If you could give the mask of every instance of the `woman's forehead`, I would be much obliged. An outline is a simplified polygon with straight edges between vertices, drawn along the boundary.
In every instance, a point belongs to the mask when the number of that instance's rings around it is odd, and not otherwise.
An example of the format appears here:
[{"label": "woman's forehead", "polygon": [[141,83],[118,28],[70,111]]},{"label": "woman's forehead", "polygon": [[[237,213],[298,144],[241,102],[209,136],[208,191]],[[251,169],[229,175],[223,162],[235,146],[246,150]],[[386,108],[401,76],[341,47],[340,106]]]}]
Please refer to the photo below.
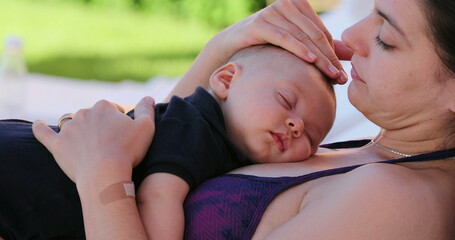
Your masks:
[{"label": "woman's forehead", "polygon": [[397,31],[401,31],[405,35],[410,35],[425,31],[427,24],[427,19],[424,13],[423,0],[375,0],[375,7],[374,11],[378,14],[387,22],[394,27]]}]

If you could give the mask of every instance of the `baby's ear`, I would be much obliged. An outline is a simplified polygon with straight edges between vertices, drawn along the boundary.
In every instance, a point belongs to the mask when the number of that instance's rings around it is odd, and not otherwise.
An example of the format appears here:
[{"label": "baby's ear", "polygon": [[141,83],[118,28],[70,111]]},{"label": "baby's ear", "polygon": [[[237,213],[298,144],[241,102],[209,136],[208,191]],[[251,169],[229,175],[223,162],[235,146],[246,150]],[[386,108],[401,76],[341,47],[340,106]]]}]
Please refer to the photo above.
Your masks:
[{"label": "baby's ear", "polygon": [[209,80],[210,86],[212,90],[218,99],[222,100],[226,99],[228,95],[228,91],[231,85],[240,74],[241,70],[240,66],[234,62],[230,62],[220,67],[214,71]]}]

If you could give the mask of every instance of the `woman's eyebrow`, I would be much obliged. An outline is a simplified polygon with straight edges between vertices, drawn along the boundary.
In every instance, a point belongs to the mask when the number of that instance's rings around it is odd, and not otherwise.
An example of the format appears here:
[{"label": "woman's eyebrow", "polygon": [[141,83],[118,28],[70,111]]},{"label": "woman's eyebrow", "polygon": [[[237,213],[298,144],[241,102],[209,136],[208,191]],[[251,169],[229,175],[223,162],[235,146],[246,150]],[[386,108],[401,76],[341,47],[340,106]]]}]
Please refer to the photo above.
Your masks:
[{"label": "woman's eyebrow", "polygon": [[397,23],[397,21],[385,13],[378,9],[375,9],[378,15],[385,19],[398,33],[400,33],[408,45],[410,45],[410,42],[409,42],[407,37],[404,31],[400,27]]}]

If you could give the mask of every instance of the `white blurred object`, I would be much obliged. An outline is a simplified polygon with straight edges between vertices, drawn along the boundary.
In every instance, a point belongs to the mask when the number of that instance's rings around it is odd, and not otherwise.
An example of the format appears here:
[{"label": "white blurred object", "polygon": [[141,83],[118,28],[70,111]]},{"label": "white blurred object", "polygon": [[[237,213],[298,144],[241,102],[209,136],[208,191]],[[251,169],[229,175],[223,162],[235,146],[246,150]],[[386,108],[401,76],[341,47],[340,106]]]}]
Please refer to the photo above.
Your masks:
[{"label": "white blurred object", "polygon": [[351,14],[351,19],[352,17],[353,21],[358,21],[362,19],[368,15],[370,13],[371,13],[374,7],[374,0],[349,0],[347,1],[346,1],[348,5],[348,10]]},{"label": "white blurred object", "polygon": [[168,94],[178,81],[178,78],[171,78],[160,76],[154,77],[145,83],[126,80],[119,82],[107,82],[92,80],[86,80],[74,79],[62,77],[31,73],[27,81],[28,89],[26,100],[26,114],[25,119],[30,120],[43,119],[49,124],[56,124],[60,116],[66,113],[75,113],[78,109],[92,107],[99,99],[105,99],[119,104],[127,110],[133,108],[138,101],[144,96],[148,95],[153,97],[157,103],[161,102]]},{"label": "white blurred object", "polygon": [[0,118],[22,118],[24,114],[26,88],[27,69],[22,52],[22,40],[18,37],[10,36],[5,39],[5,46],[4,53],[0,65]]}]

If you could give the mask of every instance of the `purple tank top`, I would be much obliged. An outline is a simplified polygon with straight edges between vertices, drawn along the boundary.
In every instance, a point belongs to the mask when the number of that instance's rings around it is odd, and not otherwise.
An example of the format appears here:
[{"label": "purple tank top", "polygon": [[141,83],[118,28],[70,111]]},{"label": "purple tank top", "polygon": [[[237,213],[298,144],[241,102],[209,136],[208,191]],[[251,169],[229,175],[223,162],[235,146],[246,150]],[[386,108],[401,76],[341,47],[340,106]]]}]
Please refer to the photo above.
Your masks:
[{"label": "purple tank top", "polygon": [[[204,240],[251,239],[268,205],[277,195],[294,186],[323,177],[348,172],[363,165],[351,166],[320,171],[296,177],[261,177],[238,174],[228,174],[208,180],[201,185],[188,195],[184,206],[185,210],[185,239],[190,240]],[[392,163],[437,160],[455,156],[455,149],[441,151],[406,158],[384,161],[380,163]],[[359,141],[350,141],[350,147],[355,144],[359,145]]]}]

